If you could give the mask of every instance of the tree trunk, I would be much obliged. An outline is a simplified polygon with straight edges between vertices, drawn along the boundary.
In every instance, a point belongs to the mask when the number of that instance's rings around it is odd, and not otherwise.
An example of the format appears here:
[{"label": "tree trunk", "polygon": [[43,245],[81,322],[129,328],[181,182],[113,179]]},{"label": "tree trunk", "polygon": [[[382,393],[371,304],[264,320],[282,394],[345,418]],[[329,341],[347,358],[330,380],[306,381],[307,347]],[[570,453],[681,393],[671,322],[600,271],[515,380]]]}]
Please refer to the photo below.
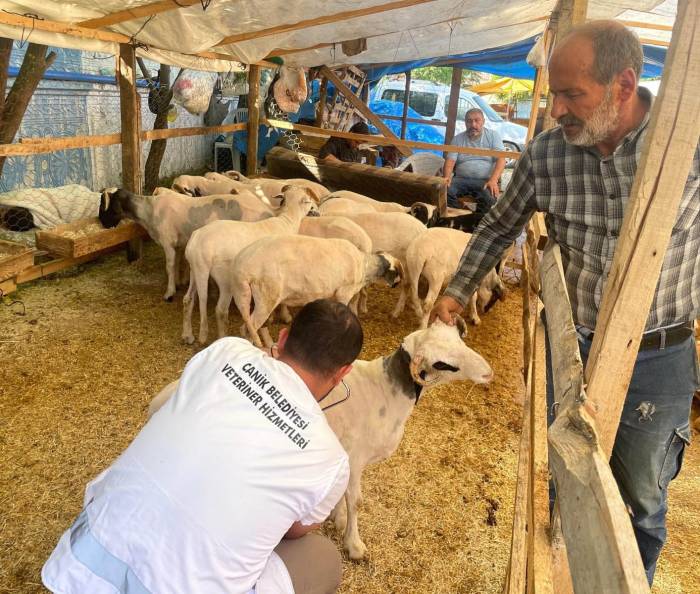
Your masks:
[{"label": "tree trunk", "polygon": [[[18,130],[27,107],[35,91],[45,72],[56,59],[56,55],[53,51],[46,55],[47,46],[39,44],[29,43],[22,65],[13,85],[5,101],[0,119],[0,144],[8,144],[12,142]],[[0,81],[4,87],[9,66],[5,65],[3,77]],[[6,157],[2,156],[0,160],[0,175],[2,172]],[[0,53],[0,66],[4,60],[5,44],[2,44],[3,53]],[[9,52],[6,59],[9,65]]]},{"label": "tree trunk", "polygon": [[[145,175],[144,192],[149,195],[157,187],[160,177],[160,167],[167,145],[167,139],[157,139],[151,141],[148,155],[145,166]],[[162,96],[153,126],[154,130],[168,128],[168,122],[167,118],[169,105],[172,99],[172,91],[170,88],[170,66],[161,64],[159,72],[159,88],[168,90],[167,94]]]}]

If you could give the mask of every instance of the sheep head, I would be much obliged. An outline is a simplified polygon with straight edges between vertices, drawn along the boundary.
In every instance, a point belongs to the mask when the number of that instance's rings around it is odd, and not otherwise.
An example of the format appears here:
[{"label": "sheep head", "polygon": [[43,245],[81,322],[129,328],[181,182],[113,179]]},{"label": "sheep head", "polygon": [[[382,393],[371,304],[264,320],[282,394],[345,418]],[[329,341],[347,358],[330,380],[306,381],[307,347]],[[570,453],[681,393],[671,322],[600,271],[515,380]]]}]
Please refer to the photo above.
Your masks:
[{"label": "sheep head", "polygon": [[125,211],[124,206],[129,199],[130,193],[125,190],[116,188],[108,188],[101,191],[100,203],[98,212],[98,216],[102,225],[106,228],[115,228],[125,216]]},{"label": "sheep head", "polygon": [[410,371],[413,381],[420,386],[429,387],[460,380],[468,380],[482,384],[491,381],[493,374],[491,367],[480,355],[465,345],[462,338],[466,333],[466,323],[460,318],[453,327],[438,320],[426,329],[416,331],[406,337],[401,345],[411,358]]}]

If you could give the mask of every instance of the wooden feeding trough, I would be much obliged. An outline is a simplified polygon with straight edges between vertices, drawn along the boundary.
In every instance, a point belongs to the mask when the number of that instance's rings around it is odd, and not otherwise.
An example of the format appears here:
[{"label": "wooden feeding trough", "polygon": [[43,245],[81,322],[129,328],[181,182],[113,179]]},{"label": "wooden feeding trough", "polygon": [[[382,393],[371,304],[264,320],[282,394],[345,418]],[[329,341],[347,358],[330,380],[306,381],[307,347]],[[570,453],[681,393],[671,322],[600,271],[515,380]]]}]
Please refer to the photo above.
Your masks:
[{"label": "wooden feeding trough", "polygon": [[123,220],[116,228],[107,229],[102,226],[97,217],[78,221],[70,224],[60,225],[50,230],[36,231],[36,244],[38,248],[66,258],[78,258],[138,238],[147,237],[147,232],[135,222]]},{"label": "wooden feeding trough", "polygon": [[15,242],[0,240],[0,282],[14,277],[27,268],[31,267],[34,262],[34,251],[31,247]]}]

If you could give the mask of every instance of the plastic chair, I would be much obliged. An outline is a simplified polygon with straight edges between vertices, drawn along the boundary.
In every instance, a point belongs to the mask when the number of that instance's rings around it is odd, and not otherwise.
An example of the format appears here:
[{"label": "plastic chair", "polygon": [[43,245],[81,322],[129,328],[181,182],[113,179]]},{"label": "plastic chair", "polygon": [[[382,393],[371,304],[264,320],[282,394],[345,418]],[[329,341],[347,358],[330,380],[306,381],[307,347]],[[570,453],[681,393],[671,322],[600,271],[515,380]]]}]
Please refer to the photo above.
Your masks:
[{"label": "plastic chair", "polygon": [[444,165],[444,159],[430,152],[423,152],[419,153],[415,153],[404,160],[397,168],[399,170],[405,170],[410,164],[413,172],[418,174],[434,176],[438,174]]}]

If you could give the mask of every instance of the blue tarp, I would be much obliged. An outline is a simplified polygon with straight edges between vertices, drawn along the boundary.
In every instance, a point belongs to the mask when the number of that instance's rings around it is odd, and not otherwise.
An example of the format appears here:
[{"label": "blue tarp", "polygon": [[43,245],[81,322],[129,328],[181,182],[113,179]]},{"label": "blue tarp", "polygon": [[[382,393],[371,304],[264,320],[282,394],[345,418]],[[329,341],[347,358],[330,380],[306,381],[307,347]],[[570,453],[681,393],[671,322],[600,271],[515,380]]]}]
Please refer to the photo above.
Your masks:
[{"label": "blue tarp", "polygon": [[[481,51],[446,57],[441,57],[374,67],[370,64],[360,66],[367,74],[368,80],[372,82],[378,81],[382,76],[401,73],[417,68],[434,65],[440,65],[449,59],[449,66],[460,67],[471,70],[522,79],[534,79],[536,70],[526,63],[526,57],[538,37],[533,37],[510,45]],[[661,76],[667,49],[657,46],[644,45],[644,66],[642,74],[642,78],[655,78]]]}]

